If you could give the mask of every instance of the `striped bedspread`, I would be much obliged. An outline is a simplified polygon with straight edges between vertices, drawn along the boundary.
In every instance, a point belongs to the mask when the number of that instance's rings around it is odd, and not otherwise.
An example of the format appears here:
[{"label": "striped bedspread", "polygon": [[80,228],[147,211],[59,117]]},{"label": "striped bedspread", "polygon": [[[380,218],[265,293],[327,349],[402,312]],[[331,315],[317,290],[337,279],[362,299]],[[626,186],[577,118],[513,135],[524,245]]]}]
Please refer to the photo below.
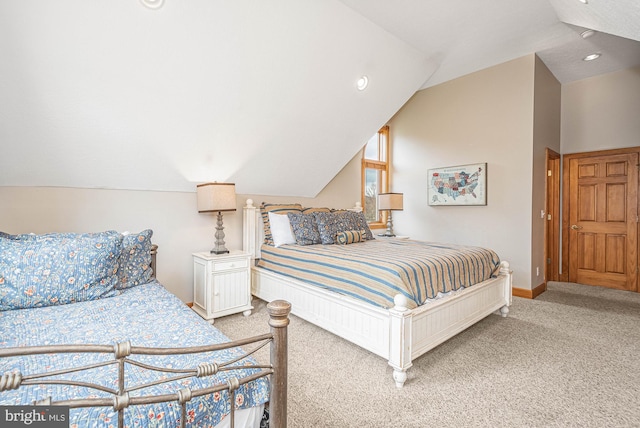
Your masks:
[{"label": "striped bedspread", "polygon": [[262,268],[365,301],[384,308],[393,308],[393,297],[400,293],[408,298],[410,309],[420,305],[439,295],[484,281],[494,276],[499,268],[500,259],[493,250],[478,247],[385,238],[348,245],[314,245],[306,246],[286,245],[278,247],[263,245],[261,249],[262,257],[258,264]]}]

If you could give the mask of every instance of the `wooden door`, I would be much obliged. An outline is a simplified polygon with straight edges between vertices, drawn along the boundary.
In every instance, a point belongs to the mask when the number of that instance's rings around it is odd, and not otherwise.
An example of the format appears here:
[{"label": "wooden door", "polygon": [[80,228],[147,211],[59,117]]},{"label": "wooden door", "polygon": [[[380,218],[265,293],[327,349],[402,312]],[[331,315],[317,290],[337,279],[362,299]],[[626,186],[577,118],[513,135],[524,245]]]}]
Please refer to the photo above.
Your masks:
[{"label": "wooden door", "polygon": [[638,152],[633,153],[605,154],[569,159],[569,281],[583,284],[594,285],[633,291],[637,291],[638,264],[637,241],[638,201],[637,197],[638,185]]}]

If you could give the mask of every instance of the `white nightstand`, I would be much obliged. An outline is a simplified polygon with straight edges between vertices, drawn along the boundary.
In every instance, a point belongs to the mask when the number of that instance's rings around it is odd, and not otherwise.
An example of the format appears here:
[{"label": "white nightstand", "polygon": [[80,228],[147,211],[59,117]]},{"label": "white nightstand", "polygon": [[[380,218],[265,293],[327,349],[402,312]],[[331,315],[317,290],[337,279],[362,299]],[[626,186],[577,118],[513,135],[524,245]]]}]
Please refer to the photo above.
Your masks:
[{"label": "white nightstand", "polygon": [[231,251],[230,253],[217,255],[206,252],[193,253],[194,269],[194,303],[192,308],[205,319],[213,324],[214,318],[241,312],[246,316],[250,316],[252,308],[251,303],[250,267],[251,257],[250,253],[239,251]]}]

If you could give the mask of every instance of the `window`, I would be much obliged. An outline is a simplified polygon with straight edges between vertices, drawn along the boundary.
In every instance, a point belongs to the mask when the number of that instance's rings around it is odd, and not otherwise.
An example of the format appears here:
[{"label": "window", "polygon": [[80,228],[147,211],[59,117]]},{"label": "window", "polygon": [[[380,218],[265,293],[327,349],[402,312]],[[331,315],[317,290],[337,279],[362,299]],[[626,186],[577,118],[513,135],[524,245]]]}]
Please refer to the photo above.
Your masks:
[{"label": "window", "polygon": [[362,204],[366,219],[371,227],[384,227],[386,220],[386,212],[380,213],[377,208],[377,198],[378,194],[388,192],[389,188],[389,127],[385,126],[376,133],[368,142],[364,148],[362,162]]}]

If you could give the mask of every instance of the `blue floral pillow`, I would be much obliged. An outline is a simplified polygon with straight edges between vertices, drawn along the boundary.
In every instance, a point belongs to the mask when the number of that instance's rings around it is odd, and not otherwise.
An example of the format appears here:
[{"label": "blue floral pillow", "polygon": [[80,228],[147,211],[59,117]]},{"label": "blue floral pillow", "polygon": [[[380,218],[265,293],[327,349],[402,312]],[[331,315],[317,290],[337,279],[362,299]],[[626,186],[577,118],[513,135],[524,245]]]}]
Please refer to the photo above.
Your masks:
[{"label": "blue floral pillow", "polygon": [[316,223],[315,218],[313,214],[289,213],[287,214],[297,245],[306,245],[321,244],[322,242]]},{"label": "blue floral pillow", "polygon": [[321,239],[322,244],[328,245],[329,244],[335,244],[336,235],[341,232],[354,229],[354,225],[352,220],[347,211],[342,211],[338,212],[317,212],[313,213]]},{"label": "blue floral pillow", "polygon": [[350,216],[353,223],[353,230],[358,230],[364,232],[364,239],[369,240],[375,239],[370,229],[366,219],[365,215],[363,211],[357,212],[349,211],[348,214]]},{"label": "blue floral pillow", "polygon": [[153,234],[152,230],[148,229],[136,234],[124,234],[123,241],[123,247],[119,263],[117,289],[124,289],[150,282],[153,275],[151,267],[151,249],[152,243],[151,238]]},{"label": "blue floral pillow", "polygon": [[16,235],[12,237],[0,236],[0,310],[20,309],[65,304],[113,296],[119,293],[116,289],[118,262],[122,247],[122,235],[115,231],[82,234],[64,233],[56,233],[41,235]]}]

